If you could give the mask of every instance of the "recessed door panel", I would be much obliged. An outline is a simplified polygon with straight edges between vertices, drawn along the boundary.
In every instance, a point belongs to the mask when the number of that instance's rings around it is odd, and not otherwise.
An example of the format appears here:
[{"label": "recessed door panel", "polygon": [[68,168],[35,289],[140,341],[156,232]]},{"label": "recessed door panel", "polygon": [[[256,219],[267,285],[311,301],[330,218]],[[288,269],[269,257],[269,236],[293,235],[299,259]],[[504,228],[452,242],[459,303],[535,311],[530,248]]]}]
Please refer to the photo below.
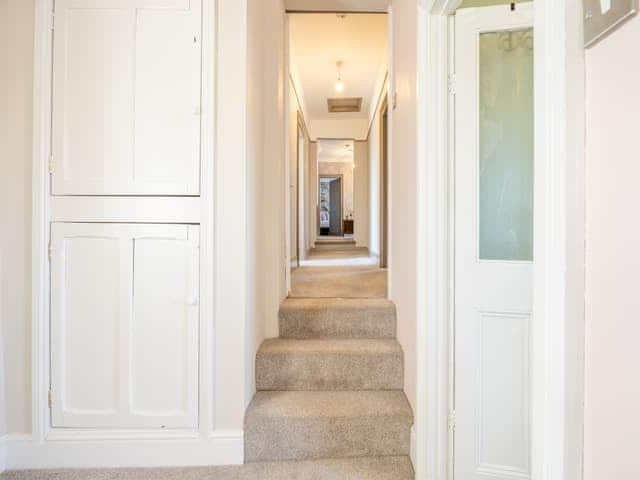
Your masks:
[{"label": "recessed door panel", "polygon": [[181,11],[156,9],[140,9],[136,16],[135,126],[135,142],[133,175],[136,183],[141,183],[154,192],[162,192],[162,188],[173,189],[178,188],[186,194],[198,194],[200,139],[200,41],[199,30],[200,18],[191,11],[199,4],[192,1],[191,7]]},{"label": "recessed door panel", "polygon": [[[119,392],[120,376],[118,360],[119,354],[121,275],[121,264],[120,260],[121,244],[119,237],[110,235],[106,232],[96,232],[92,235],[88,233],[59,240],[59,254],[53,265],[64,283],[56,282],[52,298],[52,307],[59,321],[53,333],[54,337],[55,352],[59,356],[61,371],[59,391],[60,400],[69,414],[96,418],[113,416],[119,410]],[[92,379],[91,388],[87,388],[87,382]]]},{"label": "recessed door panel", "polygon": [[533,251],[533,137],[533,10],[531,4],[518,4],[513,11],[509,5],[457,10],[455,22],[455,71],[456,75],[455,116],[455,395],[454,469],[456,480],[521,480],[530,478],[530,339],[532,305]]},{"label": "recessed door panel", "polygon": [[57,0],[55,4],[52,139],[52,188],[55,195],[199,195],[200,136],[201,10],[200,0],[178,1],[146,0]]},{"label": "recessed door panel", "polygon": [[180,225],[92,224],[52,223],[51,299],[52,406],[53,427],[100,428],[194,428],[197,424],[199,243],[198,227]]},{"label": "recessed door panel", "polygon": [[[193,268],[197,266],[197,251],[189,239],[179,240],[168,238],[139,238],[134,240],[134,256],[133,309],[131,331],[131,398],[133,414],[141,416],[183,416],[189,414],[189,408],[195,401],[193,395],[196,378],[192,373],[197,371],[197,357],[192,349],[198,320],[198,288],[197,275]],[[150,331],[154,332],[153,336],[148,335]]]}]

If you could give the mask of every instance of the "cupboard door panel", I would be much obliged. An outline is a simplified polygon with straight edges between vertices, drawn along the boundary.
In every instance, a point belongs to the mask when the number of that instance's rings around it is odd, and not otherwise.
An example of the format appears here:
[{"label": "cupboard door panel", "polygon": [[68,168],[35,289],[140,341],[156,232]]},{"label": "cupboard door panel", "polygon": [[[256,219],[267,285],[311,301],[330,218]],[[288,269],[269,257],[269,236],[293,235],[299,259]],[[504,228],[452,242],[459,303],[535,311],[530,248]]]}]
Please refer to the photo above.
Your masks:
[{"label": "cupboard door panel", "polygon": [[181,11],[144,9],[138,11],[136,28],[137,36],[136,48],[135,119],[135,163],[133,171],[136,182],[145,184],[150,191],[161,192],[166,188],[180,188],[184,194],[199,194],[200,124],[200,56],[199,19],[188,10]]},{"label": "cupboard door panel", "polygon": [[178,1],[156,0],[57,0],[55,7],[52,137],[52,190],[54,195],[199,195],[200,138],[201,0]]},{"label": "cupboard door panel", "polygon": [[[196,399],[192,397],[195,389],[197,366],[197,357],[191,349],[195,341],[198,307],[198,281],[195,269],[197,265],[197,252],[188,239],[178,241],[173,239],[157,238],[137,238],[135,244],[133,312],[131,330],[132,357],[131,362],[131,396],[132,408],[135,415],[164,417],[189,415],[189,407]],[[153,336],[148,335],[150,331],[154,332]]]},{"label": "cupboard door panel", "polygon": [[52,388],[53,394],[52,421],[53,427],[98,428],[193,428],[197,426],[199,243],[199,230],[197,226],[171,225],[94,224],[52,223],[51,322]]},{"label": "cupboard door panel", "polygon": [[119,353],[121,266],[120,261],[121,239],[106,232],[82,233],[64,238],[62,232],[56,231],[53,241],[59,248],[52,264],[54,279],[51,303],[54,325],[52,347],[52,355],[56,362],[54,369],[54,380],[59,399],[58,404],[64,408],[54,410],[54,424],[63,423],[70,417],[84,418],[93,423],[99,423],[116,415],[119,408],[119,392],[120,374],[118,362]]}]

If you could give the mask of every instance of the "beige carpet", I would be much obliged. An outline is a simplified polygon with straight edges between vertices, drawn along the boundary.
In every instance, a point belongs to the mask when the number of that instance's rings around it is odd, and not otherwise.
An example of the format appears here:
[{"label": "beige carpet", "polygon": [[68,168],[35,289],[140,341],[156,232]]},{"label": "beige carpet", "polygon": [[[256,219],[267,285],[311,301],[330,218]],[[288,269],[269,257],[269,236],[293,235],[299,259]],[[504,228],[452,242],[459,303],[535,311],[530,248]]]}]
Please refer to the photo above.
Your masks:
[{"label": "beige carpet", "polygon": [[[413,420],[411,408],[403,391],[404,370],[402,349],[396,338],[396,310],[394,304],[385,298],[386,286],[386,272],[376,267],[341,266],[337,267],[301,267],[294,272],[292,296],[282,303],[279,314],[279,338],[265,340],[258,350],[256,358],[256,393],[245,414],[245,461],[253,462],[296,461],[369,458],[368,467],[373,468],[372,478],[411,479],[412,471],[400,470],[386,462],[392,457],[408,458],[410,446],[410,431]],[[338,469],[333,471],[328,478],[361,478]]]},{"label": "beige carpet", "polygon": [[240,466],[172,469],[115,469],[93,470],[51,470],[6,472],[0,476],[0,480],[290,480],[409,480],[415,477],[408,457],[379,457],[377,458],[367,458],[294,462],[282,462],[251,464]]},{"label": "beige carpet", "polygon": [[32,471],[5,472],[0,480],[407,480],[415,478],[409,455],[412,412],[403,390],[403,354],[396,337],[396,309],[392,302],[386,300],[387,272],[374,265],[353,265],[354,259],[367,259],[369,253],[351,246],[351,251],[323,246],[324,251],[315,253],[315,259],[336,261],[344,264],[331,266],[304,266],[292,272],[292,297],[281,304],[279,321],[280,338],[265,341],[260,348],[256,361],[256,379],[258,391],[247,411],[244,428],[246,466],[167,469],[123,469]]},{"label": "beige carpet", "polygon": [[290,297],[295,298],[387,298],[387,269],[381,269],[376,266],[341,266],[319,267],[303,267],[292,270],[292,288]]}]

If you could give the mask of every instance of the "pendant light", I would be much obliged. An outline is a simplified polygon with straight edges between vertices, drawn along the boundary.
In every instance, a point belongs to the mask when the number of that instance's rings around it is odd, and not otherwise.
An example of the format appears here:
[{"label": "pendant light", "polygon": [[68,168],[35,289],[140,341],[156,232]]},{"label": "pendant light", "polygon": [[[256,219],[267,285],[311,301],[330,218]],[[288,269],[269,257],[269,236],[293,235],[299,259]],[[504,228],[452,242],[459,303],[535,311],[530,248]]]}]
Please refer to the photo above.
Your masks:
[{"label": "pendant light", "polygon": [[340,93],[343,92],[345,87],[343,82],[341,78],[341,69],[342,63],[343,62],[340,61],[336,62],[337,72],[337,80],[335,84],[335,88],[336,92]]}]

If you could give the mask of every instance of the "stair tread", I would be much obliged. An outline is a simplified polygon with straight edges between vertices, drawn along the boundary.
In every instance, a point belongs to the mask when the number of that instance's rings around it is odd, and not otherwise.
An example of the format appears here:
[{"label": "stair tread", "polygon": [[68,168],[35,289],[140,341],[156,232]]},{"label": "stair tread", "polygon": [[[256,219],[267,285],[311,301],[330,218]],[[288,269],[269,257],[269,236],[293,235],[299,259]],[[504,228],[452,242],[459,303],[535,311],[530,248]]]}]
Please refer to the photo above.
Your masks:
[{"label": "stair tread", "polygon": [[395,306],[392,301],[384,298],[294,298],[288,297],[281,304],[281,311],[296,310],[323,310],[328,308],[341,309],[361,309],[365,308],[378,309],[391,309],[395,310]]},{"label": "stair tread", "polygon": [[412,463],[408,456],[381,456],[377,457],[370,457],[327,459],[273,462],[260,462],[244,464],[243,468],[259,476],[255,478],[267,479],[274,478],[312,478],[318,480],[334,480],[338,479],[359,480],[413,480],[414,474]]},{"label": "stair tread", "polygon": [[301,339],[275,338],[265,340],[262,344],[258,351],[258,355],[369,355],[392,354],[402,354],[402,348],[398,341],[394,339],[361,339],[341,338]]},{"label": "stair tread", "polygon": [[410,444],[410,428],[413,422],[411,408],[402,389],[385,391],[260,391],[256,393],[247,411],[244,428],[245,436],[245,453],[247,461],[293,460],[332,458],[346,458],[408,455]]},{"label": "stair tread", "polygon": [[279,328],[280,337],[291,338],[395,338],[396,326],[396,313],[395,304],[387,299],[377,298],[360,299],[352,298],[290,298],[282,302],[279,313]]},{"label": "stair tread", "polygon": [[277,417],[282,418],[331,418],[388,417],[405,418],[408,424],[412,424],[412,411],[403,391],[398,390],[390,391],[260,391],[256,393],[247,411],[247,421],[259,418]]}]

